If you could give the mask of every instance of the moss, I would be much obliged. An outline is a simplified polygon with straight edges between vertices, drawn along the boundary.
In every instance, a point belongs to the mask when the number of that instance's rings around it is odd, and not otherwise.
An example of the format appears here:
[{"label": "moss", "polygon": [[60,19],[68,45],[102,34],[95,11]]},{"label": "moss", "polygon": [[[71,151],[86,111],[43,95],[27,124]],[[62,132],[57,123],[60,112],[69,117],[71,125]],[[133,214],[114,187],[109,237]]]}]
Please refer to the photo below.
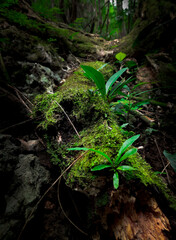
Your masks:
[{"label": "moss", "polygon": [[[80,133],[81,137],[80,141],[74,144],[76,146],[80,146],[89,147],[94,149],[99,150],[105,153],[110,157],[112,158],[116,155],[119,148],[120,148],[121,142],[123,142],[123,137],[120,132],[118,127],[117,124],[110,124],[110,119],[106,120],[100,118],[99,122],[89,127],[88,129],[84,130]],[[101,155],[90,152],[87,152],[85,156],[73,166],[67,177],[67,184],[71,184],[77,182],[78,182],[80,186],[84,186],[85,187],[90,184],[91,184],[93,173],[89,170],[95,165],[97,165],[106,162],[106,159],[101,156]]]},{"label": "moss", "polygon": [[0,11],[2,15],[3,16],[7,18],[10,22],[13,22],[19,24],[20,26],[24,26],[28,28],[28,29],[33,28],[37,29],[39,31],[43,30],[42,29],[43,24],[37,22],[37,21],[29,19],[26,15],[20,12],[14,11],[16,10],[6,9],[1,9]]},{"label": "moss", "polygon": [[[116,123],[112,120],[102,120],[97,123],[86,130],[81,132],[81,137],[82,137],[80,141],[74,144],[74,146],[82,146],[91,148],[102,151],[108,155],[112,159],[114,159],[118,152],[122,144],[125,140],[120,131]],[[166,185],[158,175],[153,172],[151,167],[145,160],[141,158],[139,154],[135,154],[128,158],[128,161],[125,162],[130,165],[136,169],[133,173],[133,177],[138,178],[146,186],[150,185],[154,185],[166,198],[170,203],[171,207],[176,210],[176,198],[172,197],[170,192]],[[90,171],[93,166],[101,164],[107,163],[107,159],[98,154],[88,151],[72,168],[69,173],[67,177],[67,184],[71,186],[75,186],[75,183],[82,187],[86,187],[90,186],[95,175]]]},{"label": "moss", "polygon": [[[106,105],[101,97],[95,93],[90,92],[87,90],[91,89],[95,90],[95,85],[83,75],[83,71],[80,67],[77,71],[68,78],[65,84],[63,84],[56,93],[52,94],[45,93],[41,95],[36,96],[34,103],[33,116],[36,117],[41,112],[43,116],[43,120],[39,124],[43,129],[47,129],[48,127],[57,123],[58,119],[58,114],[63,115],[62,111],[58,105],[58,103],[62,105],[68,105],[72,106],[72,113],[70,113],[70,117],[74,117],[79,124],[89,124],[97,119],[101,116],[106,115],[110,112],[108,105]],[[97,68],[99,68],[105,64],[102,62],[89,62],[84,64]],[[102,73],[107,70],[106,76],[110,75],[113,69],[110,65],[108,65],[102,69]],[[89,103],[84,106],[84,102]]]}]

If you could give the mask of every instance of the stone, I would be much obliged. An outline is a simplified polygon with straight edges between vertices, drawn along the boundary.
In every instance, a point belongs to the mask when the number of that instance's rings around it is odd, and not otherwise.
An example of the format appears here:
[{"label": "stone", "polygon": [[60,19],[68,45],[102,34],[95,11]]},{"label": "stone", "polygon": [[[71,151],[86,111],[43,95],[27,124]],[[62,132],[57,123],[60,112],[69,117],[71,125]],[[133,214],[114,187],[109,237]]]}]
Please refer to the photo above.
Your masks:
[{"label": "stone", "polygon": [[59,84],[59,83],[61,79],[58,74],[53,72],[50,68],[43,66],[38,63],[34,63],[30,71],[30,73],[26,75],[26,82],[29,86],[30,87],[34,86],[35,87],[40,87],[40,89],[49,93],[53,93],[53,88],[55,87],[55,83]]},{"label": "stone", "polygon": [[42,190],[44,186],[49,183],[50,174],[40,163],[39,159],[36,155],[32,154],[21,154],[21,149],[20,142],[12,137],[8,135],[0,135],[0,185],[1,189],[0,198],[1,209],[0,222],[0,239],[5,240],[16,239],[20,232],[22,227],[35,205],[42,195]]}]

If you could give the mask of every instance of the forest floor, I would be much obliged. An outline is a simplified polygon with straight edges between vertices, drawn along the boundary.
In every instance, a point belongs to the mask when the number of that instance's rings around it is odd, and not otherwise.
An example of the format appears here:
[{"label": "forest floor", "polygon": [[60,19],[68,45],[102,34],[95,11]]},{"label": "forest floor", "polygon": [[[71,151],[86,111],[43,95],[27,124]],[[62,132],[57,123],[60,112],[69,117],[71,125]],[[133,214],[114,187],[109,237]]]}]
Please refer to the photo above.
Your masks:
[{"label": "forest floor", "polygon": [[[164,149],[171,153],[176,153],[176,143],[175,134],[172,130],[172,125],[169,129],[167,125],[160,129],[161,120],[167,121],[167,117],[172,110],[170,101],[165,108],[157,105],[149,104],[144,108],[139,110],[148,120],[148,124],[139,117],[135,117],[131,125],[127,127],[128,132],[132,131],[136,134],[141,134],[140,146],[138,151],[143,158],[152,166],[152,169],[160,174],[173,193],[176,194],[176,182],[175,173],[168,160],[164,157],[163,153]],[[64,182],[59,182],[61,195],[58,203],[58,183],[50,190],[42,202],[36,217],[32,222],[28,224],[23,234],[24,234],[23,238],[26,240],[31,239],[31,228],[34,230],[36,239],[68,239],[63,237],[66,234],[71,239],[80,240],[84,238],[80,230],[75,228],[74,224],[71,223],[72,219],[80,225],[80,220],[78,220],[81,210],[82,201],[87,201],[82,196],[71,191],[65,186]],[[171,234],[169,239],[175,239],[176,229],[175,213],[167,206],[165,201],[161,198],[160,194],[155,191],[154,194],[160,207],[170,222],[171,228]],[[58,178],[59,169],[51,164],[50,159],[50,155],[46,153],[46,150],[39,153],[41,164],[49,169],[52,174],[52,181]],[[136,74],[138,83],[139,81],[151,82],[154,80],[155,76],[150,67],[145,66],[138,69],[137,74]],[[148,84],[141,87],[141,91],[148,89],[152,86]],[[149,123],[155,123],[152,128]],[[76,69],[73,63],[73,71]],[[64,217],[68,214],[68,220]],[[68,230],[64,225],[69,226]],[[86,221],[86,219],[81,219],[81,221]],[[89,239],[85,235],[84,239]],[[60,216],[58,220],[58,211]],[[69,202],[71,198],[73,202]],[[70,75],[72,71],[70,70]],[[131,85],[132,88],[133,83]]]},{"label": "forest floor", "polygon": [[[3,126],[0,131],[3,136],[0,139],[0,150],[4,151],[0,156],[6,151],[4,138],[13,138],[16,147],[12,153],[8,153],[8,158],[14,160],[12,155],[16,155],[18,161],[19,154],[28,155],[36,155],[39,159],[41,166],[47,169],[50,174],[49,183],[45,183],[41,192],[45,192],[47,184],[49,188],[45,197],[40,198],[38,209],[31,221],[27,221],[24,229],[19,226],[17,230],[12,228],[13,232],[21,231],[21,240],[37,239],[48,240],[86,240],[90,239],[83,231],[88,220],[85,212],[85,208],[88,204],[88,200],[85,195],[66,186],[64,180],[56,181],[61,174],[61,170],[58,166],[51,163],[51,156],[47,152],[44,137],[45,132],[41,130],[31,117],[31,109],[27,106],[33,106],[22,91],[27,95],[31,96],[36,86],[38,93],[44,93],[44,88],[40,89],[43,83],[35,81],[29,86],[25,78],[27,74],[31,76],[32,70],[36,70],[38,65],[40,71],[36,79],[40,79],[40,75],[45,71],[56,73],[61,77],[61,83],[65,82],[72,73],[79,67],[82,62],[99,60],[109,63],[114,63],[114,51],[120,40],[106,41],[95,36],[76,32],[76,30],[69,28],[64,30],[65,25],[58,28],[55,33],[51,27],[43,26],[46,31],[44,36],[38,30],[32,27],[25,29],[25,27],[5,19],[2,24],[2,39],[9,37],[10,42],[4,50],[1,61],[4,57],[4,65],[7,69],[14,87],[10,86],[2,81],[2,87],[0,87],[1,99],[1,115],[0,122]],[[175,173],[168,160],[164,157],[163,153],[164,149],[173,154],[176,152],[175,123],[172,114],[174,110],[175,94],[171,95],[159,89],[157,84],[155,71],[150,64],[145,62],[138,65],[136,75],[136,81],[129,84],[131,88],[141,82],[148,82],[148,84],[139,86],[141,91],[151,90],[154,84],[156,89],[148,93],[148,97],[156,99],[161,95],[164,102],[164,106],[160,106],[155,101],[155,104],[147,104],[138,109],[138,116],[131,114],[127,117],[119,120],[118,124],[129,123],[125,130],[127,134],[131,131],[135,134],[140,134],[140,145],[136,145],[140,154],[152,167],[154,171],[159,173],[164,181],[168,186],[172,193],[176,196],[176,182]],[[171,226],[171,230],[167,239],[171,240],[175,240],[176,232],[176,227],[175,212],[168,205],[168,201],[156,190],[158,189],[148,189],[156,199],[160,208],[169,220]],[[6,162],[4,166],[1,182],[2,192],[0,196],[4,194],[0,203],[3,207],[0,213],[6,213],[6,200],[11,199],[11,195],[7,196],[11,191],[11,187],[13,184],[13,169],[10,164],[10,173],[6,174]],[[9,207],[11,212],[7,216],[6,222],[8,223],[8,217],[17,218],[24,220],[24,211],[23,207],[24,202],[21,202],[15,215],[13,211],[15,204]],[[69,122],[63,121],[63,132],[67,133]],[[68,135],[64,135],[64,141],[69,143],[70,137],[68,130]],[[91,239],[96,240],[100,240],[100,236],[93,236]],[[20,183],[17,181],[14,188],[18,190]],[[101,236],[105,235],[103,240],[107,240],[105,233],[103,231]],[[50,129],[56,138],[55,129]],[[30,163],[33,172],[33,165],[35,161]],[[51,36],[55,41],[49,42]],[[59,87],[59,83],[55,86],[54,90]],[[8,143],[9,151],[12,142]],[[98,225],[95,219],[93,226]],[[29,202],[29,208],[34,203]],[[127,60],[137,61],[135,58]],[[119,65],[116,66],[118,72]],[[22,88],[18,90],[18,85]],[[111,240],[115,240],[114,235]],[[111,192],[113,187],[111,183]]]}]

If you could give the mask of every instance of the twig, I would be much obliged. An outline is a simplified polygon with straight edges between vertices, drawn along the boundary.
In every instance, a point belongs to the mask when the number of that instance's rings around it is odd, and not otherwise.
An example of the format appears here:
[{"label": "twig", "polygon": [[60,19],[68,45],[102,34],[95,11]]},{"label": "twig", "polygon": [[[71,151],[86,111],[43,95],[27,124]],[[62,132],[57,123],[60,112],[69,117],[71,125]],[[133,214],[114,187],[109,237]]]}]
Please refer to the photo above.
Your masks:
[{"label": "twig", "polygon": [[153,127],[155,124],[153,119],[151,119],[143,114],[137,110],[129,110],[129,112],[133,115],[138,117],[146,123],[151,127]]},{"label": "twig", "polygon": [[73,165],[85,155],[87,151],[85,152],[70,164],[62,173],[52,184],[45,192],[35,205],[31,211],[31,212],[28,217],[17,239],[18,240],[20,240],[22,236],[23,231],[24,233],[24,229],[25,229],[33,214],[36,208],[47,194],[51,189],[59,180]]},{"label": "twig", "polygon": [[17,95],[20,100],[30,113],[32,113],[32,111],[24,101],[17,90],[17,89],[14,88],[15,91]]},{"label": "twig", "polygon": [[166,166],[164,168],[161,173],[163,173],[170,164],[170,162],[168,162]]},{"label": "twig", "polygon": [[60,200],[59,188],[61,179],[60,177],[58,184],[58,186],[57,195],[59,204],[62,211],[64,215],[71,224],[79,231],[83,234],[87,236],[88,234],[82,230],[75,224],[74,224],[70,218],[68,217],[63,208]]},{"label": "twig", "polygon": [[162,162],[163,163],[164,169],[166,172],[167,177],[168,181],[169,185],[170,184],[169,173],[168,175],[167,167],[165,165],[163,158],[161,154],[161,152],[157,143],[156,139],[154,137],[154,141],[156,145],[158,151]]},{"label": "twig", "polygon": [[46,147],[46,146],[42,139],[40,138],[36,130],[35,129],[35,134],[39,140],[39,141],[44,147],[45,149]]},{"label": "twig", "polygon": [[56,101],[55,100],[56,103],[61,109],[64,113],[70,123],[75,131],[79,138],[81,139],[81,137],[75,127],[71,120],[65,111],[60,104]]},{"label": "twig", "polygon": [[12,128],[17,127],[17,126],[22,125],[29,122],[33,121],[37,119],[40,119],[38,118],[34,119],[29,119],[16,124],[10,126],[3,129],[0,129],[0,133],[2,133]]},{"label": "twig", "polygon": [[4,62],[3,58],[1,54],[1,50],[0,53],[0,68],[1,68],[5,78],[7,81],[8,83],[10,80],[10,78],[5,65]]},{"label": "twig", "polygon": [[21,94],[31,106],[34,106],[32,102],[20,91],[18,91],[20,90],[15,87],[13,87],[9,85],[8,86],[13,88]]},{"label": "twig", "polygon": [[81,64],[80,60],[75,56],[73,55],[71,51],[69,51],[71,55],[75,58],[78,63]]}]

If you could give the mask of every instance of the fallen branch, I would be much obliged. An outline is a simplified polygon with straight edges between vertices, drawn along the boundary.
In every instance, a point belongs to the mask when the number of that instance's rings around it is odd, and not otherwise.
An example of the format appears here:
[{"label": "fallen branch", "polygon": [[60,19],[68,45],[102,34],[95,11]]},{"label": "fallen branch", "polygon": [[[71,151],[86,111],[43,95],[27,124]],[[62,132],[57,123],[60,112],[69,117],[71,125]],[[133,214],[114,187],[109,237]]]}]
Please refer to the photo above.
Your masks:
[{"label": "fallen branch", "polygon": [[129,110],[130,113],[135,116],[138,117],[146,123],[148,124],[146,125],[150,125],[148,126],[153,127],[155,125],[154,120],[148,117],[137,110]]}]

